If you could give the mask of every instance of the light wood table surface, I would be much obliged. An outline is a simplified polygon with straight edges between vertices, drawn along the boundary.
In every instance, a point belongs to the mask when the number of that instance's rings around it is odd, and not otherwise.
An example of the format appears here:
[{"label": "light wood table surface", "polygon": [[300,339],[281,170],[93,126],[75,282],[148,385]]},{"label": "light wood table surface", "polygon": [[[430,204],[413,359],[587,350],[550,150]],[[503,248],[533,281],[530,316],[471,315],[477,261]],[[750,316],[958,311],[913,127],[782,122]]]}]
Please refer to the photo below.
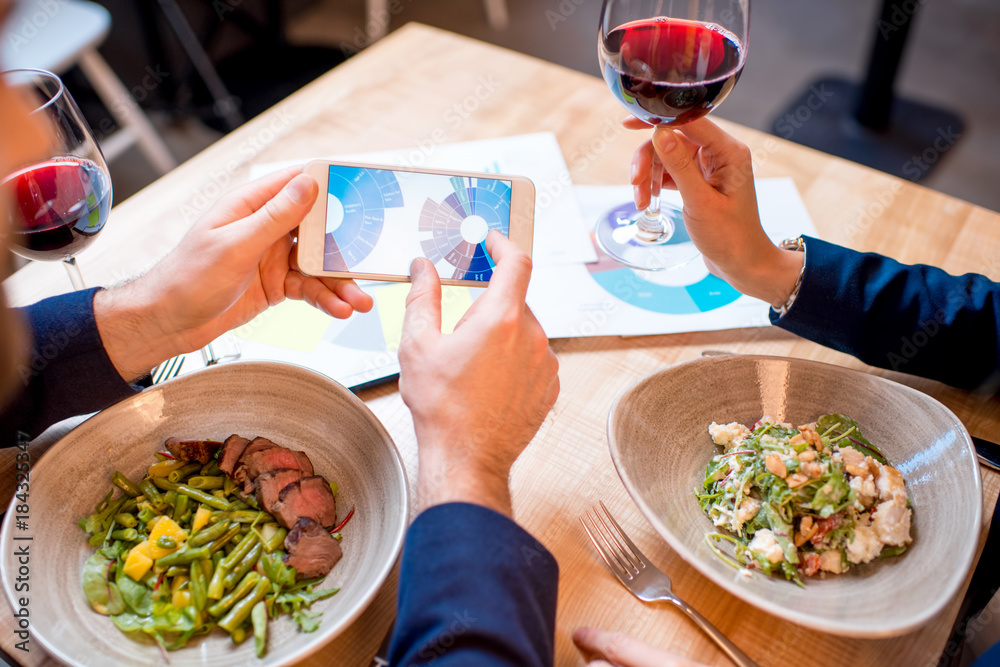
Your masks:
[{"label": "light wood table surface", "polygon": [[[418,157],[422,146],[543,131],[556,133],[575,184],[625,184],[631,153],[645,136],[620,129],[619,120],[626,115],[600,80],[528,57],[413,23],[355,57],[223,139],[127,201],[118,204],[99,240],[78,258],[88,284],[109,284],[140,271],[167,252],[220,193],[246,181],[250,164],[411,146]],[[826,635],[779,620],[723,592],[668,548],[631,502],[610,460],[605,431],[607,411],[617,393],[629,383],[670,363],[696,358],[707,349],[809,358],[878,373],[925,391],[951,408],[975,435],[1000,442],[1000,401],[899,374],[870,369],[854,359],[770,327],[634,338],[603,337],[552,341],[560,360],[561,396],[542,429],[514,467],[512,483],[516,519],[553,552],[561,567],[556,650],[557,665],[584,664],[569,635],[581,624],[616,629],[709,665],[727,665],[727,660],[698,629],[673,610],[638,603],[605,571],[576,518],[597,501],[603,499],[651,560],[674,578],[675,590],[761,665],[935,665],[943,649],[962,596],[918,632],[890,639],[862,640]],[[928,262],[954,272],[980,272],[1000,280],[1000,214],[734,124],[718,122],[753,148],[757,177],[791,176],[822,238],[859,249],[879,251],[906,262]],[[395,574],[368,610],[346,633],[301,665],[368,665],[394,613]],[[412,423],[394,384],[362,393],[362,397],[389,429],[413,478],[417,453]],[[35,262],[7,280],[4,287],[15,306],[71,289],[62,266]],[[30,655],[13,650],[10,614],[0,617],[0,645],[30,666],[49,664],[36,641]],[[983,469],[987,526],[1000,488],[1000,477]],[[6,452],[0,478],[13,479]]]}]

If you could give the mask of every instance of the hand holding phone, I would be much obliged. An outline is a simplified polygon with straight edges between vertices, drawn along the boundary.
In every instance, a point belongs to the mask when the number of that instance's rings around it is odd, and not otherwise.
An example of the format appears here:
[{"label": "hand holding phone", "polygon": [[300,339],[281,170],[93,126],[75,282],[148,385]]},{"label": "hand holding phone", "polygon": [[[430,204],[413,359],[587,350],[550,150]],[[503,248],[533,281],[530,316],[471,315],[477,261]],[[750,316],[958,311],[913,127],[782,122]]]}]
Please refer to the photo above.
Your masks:
[{"label": "hand holding phone", "polygon": [[534,213],[534,186],[528,178],[471,172],[431,170],[314,160],[306,164],[303,172],[318,180],[321,196],[299,227],[298,266],[307,275],[408,282],[411,260],[424,256],[433,263],[444,285],[486,286],[495,267],[484,242],[490,229],[502,233],[530,256]]}]

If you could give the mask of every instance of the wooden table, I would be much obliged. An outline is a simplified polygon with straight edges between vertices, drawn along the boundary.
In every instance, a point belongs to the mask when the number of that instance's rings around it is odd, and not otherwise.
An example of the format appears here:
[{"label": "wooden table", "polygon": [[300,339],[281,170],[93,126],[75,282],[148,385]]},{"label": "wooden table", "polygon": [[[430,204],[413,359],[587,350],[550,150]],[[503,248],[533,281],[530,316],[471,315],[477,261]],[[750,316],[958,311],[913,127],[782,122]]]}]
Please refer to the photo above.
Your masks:
[{"label": "wooden table", "polygon": [[[113,210],[111,223],[79,261],[90,284],[108,284],[144,269],[174,245],[194,219],[225,191],[246,180],[250,164],[412,146],[415,152],[434,144],[543,131],[556,133],[576,184],[624,184],[631,153],[643,137],[619,128],[624,112],[598,79],[449,33],[411,23],[228,136]],[[868,368],[856,360],[771,327],[626,339],[614,337],[558,340],[552,344],[560,359],[562,395],[540,432],[514,467],[512,485],[516,519],[552,551],[561,567],[556,656],[558,666],[584,663],[569,636],[582,624],[620,630],[709,665],[728,665],[727,660],[695,627],[673,611],[638,603],[604,569],[575,518],[602,498],[647,555],[673,577],[677,591],[762,665],[832,664],[843,665],[936,665],[954,620],[960,597],[922,630],[895,639],[861,640],[824,635],[774,618],[725,593],[680,559],[654,532],[627,495],[611,462],[604,425],[611,401],[626,384],[667,364],[698,357],[705,348],[809,358],[878,373],[925,391],[951,408],[976,436],[1000,441],[1000,401],[931,382]],[[1000,280],[1000,215],[890,176],[726,122],[725,128],[752,146],[757,176],[792,176],[822,237],[863,250],[881,251],[904,261],[932,263],[953,272],[976,271]],[[368,665],[393,615],[395,575],[365,614],[345,634],[302,665]],[[415,470],[416,444],[410,418],[394,385],[364,392],[363,398],[387,426],[403,454],[411,479]],[[71,288],[60,265],[33,263],[5,283],[11,302],[21,305]],[[28,656],[13,650],[9,614],[1,615],[0,644],[30,665],[47,664],[39,646]],[[1000,487],[1000,476],[984,470],[986,521],[990,518]]]}]

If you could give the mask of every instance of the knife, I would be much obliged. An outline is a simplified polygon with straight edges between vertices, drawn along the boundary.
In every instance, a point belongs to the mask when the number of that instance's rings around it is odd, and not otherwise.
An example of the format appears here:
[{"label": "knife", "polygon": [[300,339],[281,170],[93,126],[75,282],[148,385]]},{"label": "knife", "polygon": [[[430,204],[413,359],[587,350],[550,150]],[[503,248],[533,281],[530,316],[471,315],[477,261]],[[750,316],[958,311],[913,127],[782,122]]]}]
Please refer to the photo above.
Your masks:
[{"label": "knife", "polygon": [[1000,473],[1000,445],[974,436],[971,437],[978,457],[981,464]]}]

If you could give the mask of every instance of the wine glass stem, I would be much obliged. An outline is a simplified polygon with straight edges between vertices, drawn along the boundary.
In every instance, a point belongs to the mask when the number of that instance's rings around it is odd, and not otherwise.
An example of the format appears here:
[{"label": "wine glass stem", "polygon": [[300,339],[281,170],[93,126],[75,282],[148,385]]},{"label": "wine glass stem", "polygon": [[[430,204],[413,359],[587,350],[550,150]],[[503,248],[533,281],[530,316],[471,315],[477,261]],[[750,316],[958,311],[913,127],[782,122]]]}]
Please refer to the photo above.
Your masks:
[{"label": "wine glass stem", "polygon": [[64,258],[63,263],[75,290],[77,291],[87,289],[78,265],[74,257]]},{"label": "wine glass stem", "polygon": [[650,201],[643,215],[639,218],[638,225],[643,232],[654,234],[662,234],[665,229],[660,208],[660,197],[664,170],[661,161],[654,151],[651,169],[651,184]]}]

